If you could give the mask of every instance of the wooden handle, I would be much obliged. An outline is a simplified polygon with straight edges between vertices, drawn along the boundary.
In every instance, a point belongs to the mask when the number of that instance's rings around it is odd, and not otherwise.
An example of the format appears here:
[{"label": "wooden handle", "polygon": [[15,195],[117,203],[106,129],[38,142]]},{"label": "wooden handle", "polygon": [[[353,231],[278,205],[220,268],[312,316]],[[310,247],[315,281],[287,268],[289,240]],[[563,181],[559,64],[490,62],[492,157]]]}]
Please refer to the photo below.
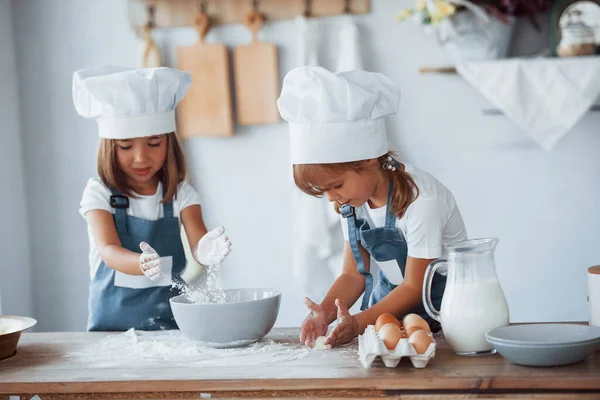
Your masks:
[{"label": "wooden handle", "polygon": [[421,67],[419,70],[420,73],[457,73],[457,72],[455,67]]},{"label": "wooden handle", "polygon": [[260,30],[264,24],[264,17],[261,13],[256,11],[252,11],[247,14],[244,20],[244,24],[248,29],[252,33],[253,41],[256,41],[256,35]]},{"label": "wooden handle", "polygon": [[210,29],[211,25],[210,18],[208,14],[204,12],[198,12],[195,18],[195,26],[198,32],[200,42],[204,44],[204,39],[206,35]]}]

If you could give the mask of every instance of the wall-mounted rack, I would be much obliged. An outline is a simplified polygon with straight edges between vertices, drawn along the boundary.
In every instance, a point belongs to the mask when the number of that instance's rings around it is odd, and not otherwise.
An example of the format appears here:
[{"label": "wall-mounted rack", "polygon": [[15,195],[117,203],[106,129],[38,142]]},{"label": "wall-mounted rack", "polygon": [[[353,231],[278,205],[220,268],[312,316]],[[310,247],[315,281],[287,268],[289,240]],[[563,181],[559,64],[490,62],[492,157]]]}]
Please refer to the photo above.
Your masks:
[{"label": "wall-mounted rack", "polygon": [[206,12],[209,16],[212,25],[243,23],[244,19],[250,11],[257,11],[264,15],[267,21],[292,19],[299,15],[305,15],[313,17],[323,17],[347,14],[366,14],[370,12],[370,0],[128,0],[128,11],[130,24],[136,32],[141,32],[150,20],[154,28],[170,28],[188,26],[194,26],[196,14],[200,11]]}]

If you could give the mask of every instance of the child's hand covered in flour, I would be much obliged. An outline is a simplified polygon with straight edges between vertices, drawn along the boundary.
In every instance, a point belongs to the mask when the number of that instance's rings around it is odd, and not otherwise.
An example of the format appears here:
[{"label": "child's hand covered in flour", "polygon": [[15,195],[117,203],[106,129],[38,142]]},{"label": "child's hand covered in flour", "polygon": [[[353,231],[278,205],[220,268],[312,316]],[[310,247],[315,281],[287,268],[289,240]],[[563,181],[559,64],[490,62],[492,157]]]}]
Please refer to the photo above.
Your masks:
[{"label": "child's hand covered in flour", "polygon": [[161,270],[161,264],[160,257],[156,251],[146,242],[140,242],[140,249],[144,252],[140,255],[139,262],[140,268],[144,275],[150,279],[154,281],[159,279]]},{"label": "child's hand covered in flour", "polygon": [[226,235],[224,235],[224,227],[218,227],[208,232],[199,240],[195,255],[198,262],[203,265],[206,266],[218,264],[224,261],[231,251],[231,243]]},{"label": "child's hand covered in flour", "polygon": [[315,303],[310,299],[307,296],[304,301],[306,306],[310,309],[310,312],[301,325],[300,336],[300,342],[304,344],[309,348],[313,348],[318,337],[323,336],[327,333],[328,324],[327,321],[327,313],[323,307]]},{"label": "child's hand covered in flour", "polygon": [[325,341],[324,344],[332,347],[348,343],[358,336],[358,324],[355,317],[351,315],[343,301],[336,299],[335,304],[337,307],[337,324]]}]

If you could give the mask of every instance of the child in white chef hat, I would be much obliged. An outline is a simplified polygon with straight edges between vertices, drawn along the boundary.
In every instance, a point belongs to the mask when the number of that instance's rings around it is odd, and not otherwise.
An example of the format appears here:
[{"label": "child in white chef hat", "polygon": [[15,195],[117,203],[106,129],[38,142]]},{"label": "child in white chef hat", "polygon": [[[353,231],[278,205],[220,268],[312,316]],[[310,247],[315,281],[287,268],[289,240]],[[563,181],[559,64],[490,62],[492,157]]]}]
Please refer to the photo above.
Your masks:
[{"label": "child in white chef hat", "polygon": [[[322,302],[318,305],[306,297],[305,302],[310,311],[301,328],[300,340],[311,348],[318,337],[326,334],[329,324],[337,319],[338,323],[326,339],[325,344],[336,345],[347,343],[360,334],[383,313],[391,313],[400,319],[408,313],[417,313],[429,322],[433,331],[439,330],[439,324],[426,313],[421,300],[424,275],[427,266],[442,255],[447,244],[467,239],[464,223],[452,193],[431,175],[400,161],[389,151],[384,117],[394,115],[399,106],[399,87],[382,74],[358,70],[338,73],[332,73],[321,67],[307,66],[292,70],[285,76],[278,104],[280,114],[289,124],[294,180],[300,189],[312,196],[326,195],[343,219],[345,246],[342,273],[335,281]],[[436,273],[432,286],[432,302],[439,310],[447,278]],[[361,312],[351,316],[347,310],[363,295]],[[376,286],[369,271],[373,259],[379,267],[380,271]]]},{"label": "child in white chef hat", "polygon": [[84,190],[79,213],[87,220],[90,245],[89,257],[91,281],[90,288],[88,330],[125,330],[132,328],[143,330],[177,329],[168,301],[174,294],[171,285],[179,280],[186,263],[180,232],[180,220],[184,227],[193,253],[199,264],[206,265],[221,263],[230,252],[230,242],[221,227],[208,232],[203,221],[199,197],[193,187],[185,181],[186,164],[183,152],[176,134],[175,109],[192,83],[189,73],[170,68],[134,69],[111,66],[99,66],[76,71],[73,77],[73,97],[76,110],[82,116],[96,119],[101,140],[98,155],[98,178],[91,178]]}]

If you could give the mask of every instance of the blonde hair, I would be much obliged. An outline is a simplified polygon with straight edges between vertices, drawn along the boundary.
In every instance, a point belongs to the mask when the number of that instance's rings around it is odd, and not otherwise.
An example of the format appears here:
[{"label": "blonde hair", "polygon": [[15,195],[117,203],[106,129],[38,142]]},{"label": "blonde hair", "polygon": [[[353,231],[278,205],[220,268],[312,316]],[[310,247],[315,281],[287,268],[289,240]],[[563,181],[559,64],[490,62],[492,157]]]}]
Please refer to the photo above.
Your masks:
[{"label": "blonde hair", "polygon": [[[297,164],[293,165],[293,172],[294,180],[299,189],[312,196],[321,197],[329,188],[322,187],[318,183],[323,181],[324,176],[330,177],[339,175],[349,170],[359,173],[363,172],[369,168],[364,161],[349,162],[328,164]],[[382,168],[388,156],[395,156],[391,151],[386,154],[378,157],[379,166],[381,167],[380,172],[385,177],[387,181],[392,183],[391,205],[394,213],[398,218],[402,217],[408,207],[419,195],[419,190],[411,175],[402,168],[398,168],[394,171]],[[335,202],[333,206],[339,214],[342,204]]]},{"label": "blonde hair", "polygon": [[[161,202],[169,202],[176,198],[178,184],[185,179],[187,167],[184,153],[177,136],[174,132],[166,134],[167,153],[164,165],[157,173],[160,182],[165,190],[165,194]],[[117,190],[124,195],[135,198],[133,190],[127,183],[126,175],[119,169],[116,152],[117,139],[102,139],[101,140],[97,158],[97,168],[99,177],[106,186]]]}]

